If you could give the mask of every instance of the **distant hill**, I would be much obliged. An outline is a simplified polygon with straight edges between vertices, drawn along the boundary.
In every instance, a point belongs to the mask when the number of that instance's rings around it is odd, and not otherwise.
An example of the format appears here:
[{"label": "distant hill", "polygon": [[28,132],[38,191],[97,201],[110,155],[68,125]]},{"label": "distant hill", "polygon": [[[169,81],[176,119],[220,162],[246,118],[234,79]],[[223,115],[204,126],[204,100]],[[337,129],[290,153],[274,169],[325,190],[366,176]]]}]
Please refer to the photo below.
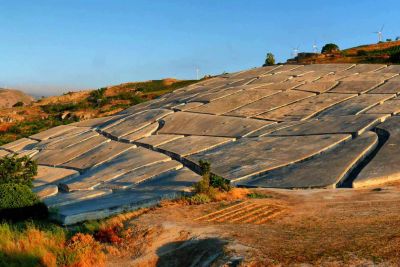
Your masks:
[{"label": "distant hill", "polygon": [[29,104],[34,101],[33,97],[26,94],[19,90],[7,89],[0,88],[0,108],[9,108],[16,104],[16,103],[21,102],[25,105]]},{"label": "distant hill", "polygon": [[299,53],[297,57],[288,60],[287,63],[310,64],[339,63],[376,63],[399,64],[398,60],[393,60],[393,55],[400,55],[400,41],[391,41],[387,42],[382,42],[375,44],[362,45],[360,46],[345,49],[338,52],[332,53],[323,53],[325,54],[317,53]]},{"label": "distant hill", "polygon": [[161,80],[154,80],[139,82],[132,82],[109,86],[95,90],[89,90],[74,92],[69,92],[59,96],[46,97],[32,102],[33,98],[26,95],[21,92],[13,90],[0,90],[0,105],[8,106],[13,106],[16,102],[21,101],[25,103],[30,103],[29,105],[6,108],[0,108],[0,145],[19,139],[58,125],[71,123],[76,121],[107,116],[117,113],[133,105],[141,103],[155,98],[171,92],[175,90],[198,82],[198,80],[178,80],[170,78]]}]

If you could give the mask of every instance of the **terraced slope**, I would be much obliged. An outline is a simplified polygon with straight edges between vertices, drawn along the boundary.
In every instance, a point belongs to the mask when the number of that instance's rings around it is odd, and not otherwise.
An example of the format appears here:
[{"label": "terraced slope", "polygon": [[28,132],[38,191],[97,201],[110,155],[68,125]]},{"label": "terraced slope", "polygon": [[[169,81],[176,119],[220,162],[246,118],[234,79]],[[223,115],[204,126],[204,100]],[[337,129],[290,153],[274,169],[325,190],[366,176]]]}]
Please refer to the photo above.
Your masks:
[{"label": "terraced slope", "polygon": [[[0,157],[15,153],[30,156],[40,164],[39,174],[35,182],[35,189],[48,206],[57,208],[59,220],[65,224],[72,224],[83,220],[100,218],[124,211],[154,204],[164,198],[174,198],[183,193],[191,191],[191,186],[200,179],[198,162],[202,160],[210,161],[214,173],[223,177],[235,185],[249,187],[310,188],[363,187],[400,179],[399,142],[400,117],[396,116],[400,109],[400,100],[397,96],[400,91],[400,69],[384,65],[325,64],[321,65],[284,65],[264,67],[221,76],[182,88],[155,100],[133,106],[113,116],[85,121],[58,127],[6,145],[0,148]],[[264,207],[248,207],[253,213],[264,212]]]}]

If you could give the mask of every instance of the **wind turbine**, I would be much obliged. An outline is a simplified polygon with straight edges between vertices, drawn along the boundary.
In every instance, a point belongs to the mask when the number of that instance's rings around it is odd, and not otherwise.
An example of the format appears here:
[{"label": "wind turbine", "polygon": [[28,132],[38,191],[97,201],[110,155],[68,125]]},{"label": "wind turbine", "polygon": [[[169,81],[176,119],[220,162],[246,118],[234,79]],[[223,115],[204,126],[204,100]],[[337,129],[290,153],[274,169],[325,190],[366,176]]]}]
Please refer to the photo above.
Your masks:
[{"label": "wind turbine", "polygon": [[314,53],[318,53],[318,48],[316,42],[314,41],[313,45],[312,48],[313,46],[313,51]]},{"label": "wind turbine", "polygon": [[297,48],[293,48],[292,52],[292,56],[295,57],[298,55],[299,51],[299,46],[295,47]]},{"label": "wind turbine", "polygon": [[199,80],[199,71],[200,71],[198,67],[196,67],[196,79]]},{"label": "wind turbine", "polygon": [[378,38],[378,42],[381,42],[383,38],[383,34],[384,24],[379,31],[375,32],[372,32],[376,34],[377,34]]}]

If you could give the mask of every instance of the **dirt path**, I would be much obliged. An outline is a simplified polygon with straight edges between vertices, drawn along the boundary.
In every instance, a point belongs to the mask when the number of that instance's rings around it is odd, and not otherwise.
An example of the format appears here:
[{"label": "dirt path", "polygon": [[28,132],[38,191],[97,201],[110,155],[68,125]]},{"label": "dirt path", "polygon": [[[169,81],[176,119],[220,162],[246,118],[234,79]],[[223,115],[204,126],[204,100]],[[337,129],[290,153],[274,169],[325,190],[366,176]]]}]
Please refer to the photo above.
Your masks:
[{"label": "dirt path", "polygon": [[314,265],[332,266],[374,264],[386,266],[400,265],[400,184],[375,189],[303,190],[262,190],[269,198],[257,199],[250,199],[234,202],[223,202],[193,206],[171,204],[154,210],[131,221],[131,227],[147,227],[151,229],[157,229],[152,236],[147,236],[146,250],[138,257],[130,255],[119,258],[110,258],[109,265],[138,266],[201,266],[220,265],[235,266],[240,262],[245,266],[284,266],[302,263]]}]

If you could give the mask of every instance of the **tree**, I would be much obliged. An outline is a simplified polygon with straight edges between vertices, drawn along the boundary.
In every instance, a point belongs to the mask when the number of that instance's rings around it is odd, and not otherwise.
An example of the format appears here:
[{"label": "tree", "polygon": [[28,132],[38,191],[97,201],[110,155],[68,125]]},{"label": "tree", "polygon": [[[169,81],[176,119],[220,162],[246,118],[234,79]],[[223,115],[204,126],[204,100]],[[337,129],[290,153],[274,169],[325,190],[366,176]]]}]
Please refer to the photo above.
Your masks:
[{"label": "tree", "polygon": [[339,52],[340,50],[338,45],[331,43],[327,43],[329,44],[325,44],[322,48],[321,53],[332,53]]},{"label": "tree", "polygon": [[0,158],[0,184],[14,183],[19,184],[25,185],[29,187],[33,187],[32,186],[33,177],[37,175],[37,163],[26,156],[22,157],[18,157],[14,155],[15,156]]},{"label": "tree", "polygon": [[275,58],[273,54],[271,53],[267,53],[267,54],[264,65],[262,66],[270,66],[275,64]]}]

